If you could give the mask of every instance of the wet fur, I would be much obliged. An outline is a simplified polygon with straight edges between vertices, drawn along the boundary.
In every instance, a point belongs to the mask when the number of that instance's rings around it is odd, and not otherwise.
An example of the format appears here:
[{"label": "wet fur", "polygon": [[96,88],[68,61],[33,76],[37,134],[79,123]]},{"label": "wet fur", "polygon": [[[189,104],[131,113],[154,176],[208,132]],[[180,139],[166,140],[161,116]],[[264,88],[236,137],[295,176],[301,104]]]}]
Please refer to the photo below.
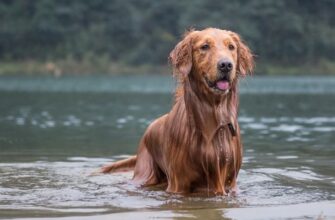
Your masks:
[{"label": "wet fur", "polygon": [[[202,31],[189,31],[171,53],[169,58],[173,67],[173,73],[179,81],[179,86],[176,91],[176,99],[174,105],[169,113],[155,120],[147,129],[139,144],[137,155],[101,168],[103,173],[134,169],[133,181],[141,185],[146,186],[167,183],[167,191],[174,193],[187,193],[204,190],[217,194],[224,194],[236,188],[237,177],[242,163],[242,146],[239,126],[237,119],[239,104],[237,86],[239,77],[244,76],[253,71],[253,60],[251,52],[236,33],[210,28]],[[226,56],[233,60],[234,66],[229,94],[215,94],[208,88],[203,79],[204,75],[213,80],[216,76],[216,59],[220,56]],[[202,53],[196,46],[205,38],[213,41],[213,51],[209,54]],[[231,51],[221,48],[221,37],[236,46],[236,51]],[[236,131],[235,137],[227,124],[232,123]]]}]

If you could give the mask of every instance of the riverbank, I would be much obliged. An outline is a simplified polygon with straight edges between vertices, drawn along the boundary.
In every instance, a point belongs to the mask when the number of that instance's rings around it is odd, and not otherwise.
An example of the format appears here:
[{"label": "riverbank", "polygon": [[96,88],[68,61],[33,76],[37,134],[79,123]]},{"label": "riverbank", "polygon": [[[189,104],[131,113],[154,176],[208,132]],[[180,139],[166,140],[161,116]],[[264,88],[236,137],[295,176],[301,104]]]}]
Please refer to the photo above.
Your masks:
[{"label": "riverbank", "polygon": [[[171,72],[171,68],[168,64],[160,66],[146,65],[129,65],[122,63],[118,63],[112,62],[108,59],[100,58],[96,58],[92,59],[86,59],[79,61],[73,59],[69,59],[54,61],[46,61],[46,62],[34,60],[14,61],[4,61],[0,62],[0,75],[51,75],[58,76],[65,75],[90,74],[97,73],[114,75],[133,74],[135,75],[140,74],[166,74]],[[259,75],[335,75],[335,62],[324,61],[311,65],[298,65],[294,66],[273,64],[268,64],[260,63],[257,62],[255,73]]]}]

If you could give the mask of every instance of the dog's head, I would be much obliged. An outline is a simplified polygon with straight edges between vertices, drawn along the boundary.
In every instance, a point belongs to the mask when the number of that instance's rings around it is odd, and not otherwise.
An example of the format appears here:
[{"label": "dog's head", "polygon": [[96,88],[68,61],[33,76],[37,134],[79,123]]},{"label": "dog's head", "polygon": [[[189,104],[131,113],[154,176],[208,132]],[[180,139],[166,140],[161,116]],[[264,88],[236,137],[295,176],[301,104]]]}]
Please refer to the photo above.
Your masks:
[{"label": "dog's head", "polygon": [[253,71],[254,64],[252,55],[248,47],[244,44],[236,33],[229,31],[212,28],[209,28],[201,31],[191,31],[186,33],[184,39],[176,45],[176,46],[170,54],[169,58],[174,70],[174,75],[184,78],[191,74],[199,82],[204,84],[209,91],[215,94],[224,94],[228,93],[232,85],[239,76],[244,76]]}]

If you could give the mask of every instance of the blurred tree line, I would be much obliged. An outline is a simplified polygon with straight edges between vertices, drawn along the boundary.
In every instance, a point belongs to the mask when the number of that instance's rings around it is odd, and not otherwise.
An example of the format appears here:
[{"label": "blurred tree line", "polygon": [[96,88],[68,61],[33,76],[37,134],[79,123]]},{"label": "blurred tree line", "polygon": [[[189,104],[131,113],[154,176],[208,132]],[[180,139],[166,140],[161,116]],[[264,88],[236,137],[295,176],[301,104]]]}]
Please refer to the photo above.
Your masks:
[{"label": "blurred tree line", "polygon": [[279,1],[259,0],[237,0],[233,1],[221,0],[171,0],[167,1],[147,0],[96,0],[92,1],[72,0],[0,0],[0,58],[2,62],[13,61],[35,60],[43,62],[53,60],[71,59],[76,60],[89,59],[93,57],[130,66],[136,66],[145,64],[154,65],[163,65],[167,63],[167,56],[185,30],[191,27],[199,29],[209,26],[232,30],[240,34],[249,45],[257,56],[257,62],[261,65],[289,66],[300,65],[313,66],[322,63],[333,63],[335,56],[335,0],[283,0]]}]

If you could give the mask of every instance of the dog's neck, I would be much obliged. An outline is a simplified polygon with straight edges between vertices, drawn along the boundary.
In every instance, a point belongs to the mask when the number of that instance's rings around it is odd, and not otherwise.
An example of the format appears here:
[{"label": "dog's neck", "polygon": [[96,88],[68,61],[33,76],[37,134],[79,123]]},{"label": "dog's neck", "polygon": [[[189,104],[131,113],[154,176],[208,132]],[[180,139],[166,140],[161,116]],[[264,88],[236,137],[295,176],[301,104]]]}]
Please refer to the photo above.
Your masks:
[{"label": "dog's neck", "polygon": [[227,94],[219,95],[214,95],[205,87],[204,83],[193,79],[187,78],[184,82],[184,100],[190,126],[194,128],[197,132],[201,132],[203,136],[207,139],[212,139],[218,129],[223,126],[226,126],[230,123],[234,125],[237,121],[238,95],[236,89],[236,83],[232,83],[230,90]]}]

